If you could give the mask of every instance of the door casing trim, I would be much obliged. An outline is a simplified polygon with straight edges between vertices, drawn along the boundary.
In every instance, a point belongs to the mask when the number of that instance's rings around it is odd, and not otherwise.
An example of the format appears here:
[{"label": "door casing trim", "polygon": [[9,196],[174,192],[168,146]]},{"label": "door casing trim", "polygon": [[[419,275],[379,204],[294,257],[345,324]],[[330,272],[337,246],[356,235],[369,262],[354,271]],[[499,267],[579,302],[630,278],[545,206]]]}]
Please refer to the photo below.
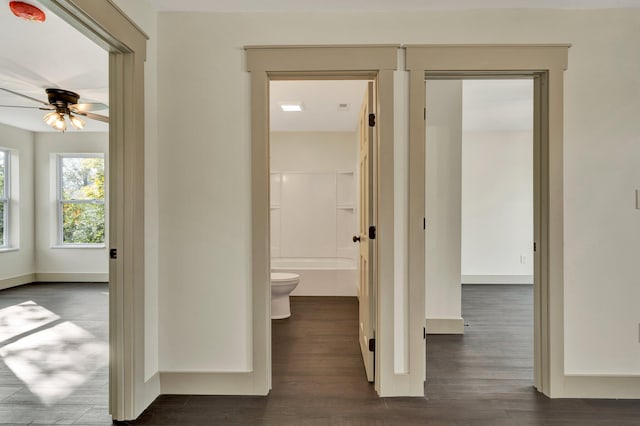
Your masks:
[{"label": "door casing trim", "polygon": [[159,395],[160,387],[158,373],[145,381],[145,313],[144,186],[144,106],[144,69],[147,35],[126,16],[115,4],[108,0],[41,0],[42,4],[109,53],[109,101],[110,107],[109,160],[109,233],[110,247],[118,249],[118,258],[109,262],[109,328],[110,340],[109,411],[114,420],[133,420]]},{"label": "door casing trim", "polygon": [[425,202],[425,124],[423,113],[425,106],[425,76],[429,73],[436,73],[442,78],[467,75],[484,76],[516,74],[533,76],[534,80],[534,236],[539,249],[534,258],[535,277],[534,290],[534,386],[548,397],[560,395],[564,376],[563,227],[563,73],[567,68],[569,44],[557,45],[417,45],[407,46],[406,62],[410,77],[409,214],[409,282],[411,293],[424,299],[425,277],[425,233],[422,228]]},{"label": "door casing trim", "polygon": [[393,110],[393,74],[397,67],[397,53],[400,45],[345,45],[341,46],[246,46],[247,68],[251,75],[252,221],[252,348],[252,369],[256,394],[266,394],[271,387],[271,347],[270,296],[269,197],[269,99],[268,92],[270,79],[373,78],[377,81],[378,119],[379,132],[378,147],[378,198],[377,275],[376,334],[377,350],[375,356],[376,369],[375,388],[380,396],[420,395],[424,393],[423,380],[412,373],[400,375],[394,374],[394,203]]}]

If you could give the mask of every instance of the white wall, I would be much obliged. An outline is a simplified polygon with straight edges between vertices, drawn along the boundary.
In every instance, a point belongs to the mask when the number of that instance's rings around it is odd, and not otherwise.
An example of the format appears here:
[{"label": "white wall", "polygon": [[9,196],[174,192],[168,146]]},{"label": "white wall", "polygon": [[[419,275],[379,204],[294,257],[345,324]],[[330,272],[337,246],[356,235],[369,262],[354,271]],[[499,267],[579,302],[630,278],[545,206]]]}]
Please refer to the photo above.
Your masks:
[{"label": "white wall", "polygon": [[462,139],[462,283],[514,283],[533,283],[533,183],[532,132],[463,132]]},{"label": "white wall", "polygon": [[637,30],[639,10],[574,11],[562,10],[434,11],[426,13],[224,13],[162,13],[159,18],[158,59],[159,177],[160,201],[161,369],[173,371],[239,371],[251,369],[250,178],[250,129],[249,76],[244,70],[244,45],[275,44],[478,43],[572,43],[565,87],[564,171],[565,223],[565,371],[574,374],[640,375],[637,302],[640,298],[636,259],[640,256],[639,211],[634,209],[633,192],[640,184],[640,144],[637,140],[640,129],[637,113],[640,108],[640,34]]},{"label": "white wall", "polygon": [[[426,143],[425,147],[426,161],[425,211],[427,220],[426,225],[425,252],[426,259],[425,272],[426,288],[425,292],[426,302],[427,331],[431,333],[450,331],[462,332],[461,309],[461,192],[462,160],[462,81],[456,80],[426,81]],[[452,325],[452,329],[435,328],[430,319],[449,320]]]},{"label": "white wall", "polygon": [[[105,248],[62,248],[58,246],[57,235],[57,187],[56,154],[74,153],[72,154],[89,153],[103,154],[105,158],[105,177],[108,181],[108,133],[77,132],[55,133],[35,133],[35,160],[34,164],[36,207],[35,223],[36,235],[36,272],[42,281],[50,280],[79,281],[108,281],[108,214],[106,219]],[[108,200],[106,203],[106,211],[108,211]]]},{"label": "white wall", "polygon": [[11,153],[12,203],[11,202],[10,230],[14,232],[10,239],[11,249],[0,251],[0,289],[33,281],[33,275],[35,268],[35,234],[33,225],[34,221],[34,180],[33,176],[34,140],[34,134],[31,132],[0,124],[0,148],[9,149]]}]

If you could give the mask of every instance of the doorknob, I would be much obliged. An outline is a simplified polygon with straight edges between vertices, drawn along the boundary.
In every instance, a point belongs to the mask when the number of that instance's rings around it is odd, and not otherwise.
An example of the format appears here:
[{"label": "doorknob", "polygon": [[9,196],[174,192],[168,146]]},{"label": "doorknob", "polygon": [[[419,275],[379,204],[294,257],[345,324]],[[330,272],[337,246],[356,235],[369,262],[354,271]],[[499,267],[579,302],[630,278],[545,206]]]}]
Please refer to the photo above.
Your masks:
[{"label": "doorknob", "polygon": [[360,242],[361,238],[360,236],[353,236],[352,239],[354,243],[359,242]]}]

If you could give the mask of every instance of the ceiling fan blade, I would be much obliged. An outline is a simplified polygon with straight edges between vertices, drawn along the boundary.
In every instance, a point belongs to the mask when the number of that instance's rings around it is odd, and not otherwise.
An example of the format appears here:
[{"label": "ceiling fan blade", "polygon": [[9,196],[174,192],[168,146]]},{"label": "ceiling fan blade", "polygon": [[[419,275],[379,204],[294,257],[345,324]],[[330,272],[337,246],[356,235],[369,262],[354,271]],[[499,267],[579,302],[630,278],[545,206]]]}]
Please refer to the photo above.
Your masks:
[{"label": "ceiling fan blade", "polygon": [[0,107],[16,108],[31,109],[46,110],[50,110],[54,109],[53,107],[49,108],[40,107],[32,106],[28,106],[10,105],[0,105]]},{"label": "ceiling fan blade", "polygon": [[69,109],[73,112],[78,112],[78,113],[108,109],[107,105],[100,103],[82,103],[76,104],[69,105]]},{"label": "ceiling fan blade", "polygon": [[45,102],[36,98],[13,91],[5,88],[0,88],[0,90],[19,96],[33,101],[44,105],[50,108],[50,104],[47,102]]},{"label": "ceiling fan blade", "polygon": [[76,114],[87,117],[88,118],[107,123],[109,123],[109,117],[103,115],[87,112],[76,112]]}]

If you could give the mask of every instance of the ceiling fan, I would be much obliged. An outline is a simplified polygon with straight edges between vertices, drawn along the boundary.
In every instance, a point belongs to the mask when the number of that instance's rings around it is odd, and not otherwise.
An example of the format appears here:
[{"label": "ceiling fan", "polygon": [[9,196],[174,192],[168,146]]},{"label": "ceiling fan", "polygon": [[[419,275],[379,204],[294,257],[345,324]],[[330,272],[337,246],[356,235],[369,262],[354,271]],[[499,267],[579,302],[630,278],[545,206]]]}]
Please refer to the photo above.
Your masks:
[{"label": "ceiling fan", "polygon": [[102,115],[91,112],[107,109],[107,105],[100,103],[78,103],[80,96],[77,92],[55,88],[49,88],[45,89],[48,98],[48,102],[5,88],[0,88],[0,90],[25,98],[43,105],[36,107],[37,106],[0,105],[0,107],[25,108],[36,108],[42,110],[51,111],[44,115],[43,119],[45,123],[57,130],[64,132],[66,127],[65,115],[74,128],[79,130],[85,127],[85,122],[79,116],[104,122],[109,124],[109,117]]}]

